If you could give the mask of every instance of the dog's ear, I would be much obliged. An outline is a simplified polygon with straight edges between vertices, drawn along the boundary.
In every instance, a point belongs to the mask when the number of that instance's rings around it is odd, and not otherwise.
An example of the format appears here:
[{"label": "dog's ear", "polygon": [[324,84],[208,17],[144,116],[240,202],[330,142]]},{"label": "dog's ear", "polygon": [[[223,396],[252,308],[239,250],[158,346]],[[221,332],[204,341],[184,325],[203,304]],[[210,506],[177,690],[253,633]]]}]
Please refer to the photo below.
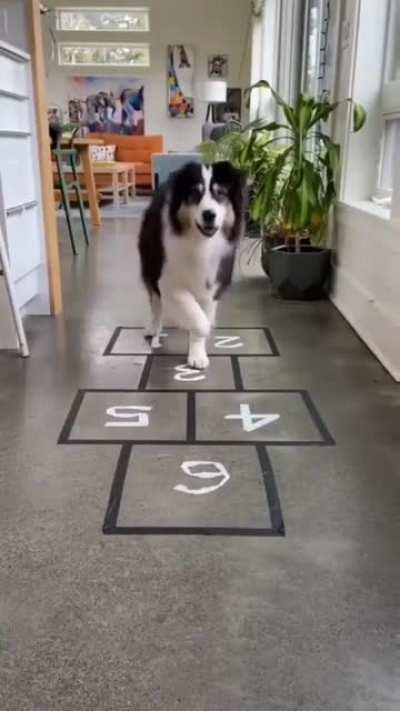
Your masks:
[{"label": "dog's ear", "polygon": [[213,167],[213,172],[215,181],[226,186],[231,187],[235,190],[242,190],[244,186],[245,180],[244,174],[240,170],[236,168],[228,161],[222,161],[214,163]]},{"label": "dog's ear", "polygon": [[236,168],[228,161],[223,161],[213,164],[213,177],[216,182],[227,187],[231,201],[233,205],[236,216],[240,217],[243,211],[245,187],[246,182],[244,174],[240,170]]}]

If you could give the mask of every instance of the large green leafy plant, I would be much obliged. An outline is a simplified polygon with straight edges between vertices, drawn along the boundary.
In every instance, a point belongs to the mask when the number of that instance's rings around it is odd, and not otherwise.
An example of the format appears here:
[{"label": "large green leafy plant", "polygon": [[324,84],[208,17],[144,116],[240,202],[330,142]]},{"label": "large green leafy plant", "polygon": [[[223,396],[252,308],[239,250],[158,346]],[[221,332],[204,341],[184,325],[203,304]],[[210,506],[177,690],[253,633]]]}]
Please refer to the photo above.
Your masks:
[{"label": "large green leafy plant", "polygon": [[[250,123],[245,130],[249,137],[247,149],[248,155],[252,157],[256,153],[260,135],[264,137],[263,149],[270,155],[264,169],[254,172],[259,177],[255,182],[254,198],[251,207],[252,218],[259,223],[263,233],[279,232],[288,245],[295,245],[298,252],[301,248],[301,241],[305,239],[318,243],[324,239],[330,210],[336,199],[338,174],[340,159],[340,148],[321,127],[342,102],[319,101],[311,97],[300,95],[293,106],[285,102],[266,80],[258,82],[247,90],[248,96],[255,89],[269,90],[281,111],[283,118],[280,122],[260,118]],[[366,117],[364,108],[348,99],[353,108],[353,131],[359,131],[365,123]]]}]

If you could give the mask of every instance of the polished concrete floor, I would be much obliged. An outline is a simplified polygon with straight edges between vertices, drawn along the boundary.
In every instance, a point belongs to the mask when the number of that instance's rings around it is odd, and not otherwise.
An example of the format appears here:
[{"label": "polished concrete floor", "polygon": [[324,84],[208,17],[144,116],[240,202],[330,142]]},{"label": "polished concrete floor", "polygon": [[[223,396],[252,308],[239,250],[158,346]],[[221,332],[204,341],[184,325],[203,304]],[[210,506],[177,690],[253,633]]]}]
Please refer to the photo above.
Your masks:
[{"label": "polished concrete floor", "polygon": [[220,326],[268,326],[279,348],[280,357],[242,359],[241,370],[245,389],[307,389],[336,444],[332,446],[268,447],[287,533],[284,537],[103,535],[102,527],[120,445],[56,444],[77,388],[137,388],[144,358],[102,356],[115,327],[142,325],[146,303],[139,283],[135,249],[137,219],[108,219],[87,252],[83,249],[73,260],[65,237],[62,243],[66,314],[63,319],[30,318],[27,327],[33,355],[25,362],[8,353],[0,354],[0,705],[1,711],[299,711],[398,711],[400,704],[400,389],[329,303],[288,303],[272,299],[261,271],[242,262],[234,288],[224,300],[219,317]]}]

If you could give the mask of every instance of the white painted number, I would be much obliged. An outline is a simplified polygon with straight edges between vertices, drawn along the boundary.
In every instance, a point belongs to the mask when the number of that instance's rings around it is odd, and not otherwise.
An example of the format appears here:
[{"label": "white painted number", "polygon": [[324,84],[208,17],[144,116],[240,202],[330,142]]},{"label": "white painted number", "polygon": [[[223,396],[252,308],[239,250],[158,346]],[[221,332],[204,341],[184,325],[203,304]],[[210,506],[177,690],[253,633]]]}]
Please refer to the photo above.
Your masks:
[{"label": "white painted number", "polygon": [[186,365],[179,365],[175,367],[176,374],[174,375],[174,379],[178,381],[185,382],[194,382],[203,380],[207,377],[202,371],[195,369],[191,368]]},{"label": "white painted number", "polygon": [[147,413],[152,410],[152,406],[131,406],[115,406],[111,407],[106,410],[107,415],[114,418],[119,421],[107,421],[104,426],[107,427],[149,427],[149,417]]},{"label": "white painted number", "polygon": [[231,349],[242,348],[244,344],[238,336],[215,336],[215,340],[214,343],[216,348],[221,348]]},{"label": "white painted number", "polygon": [[[221,476],[220,482],[212,486],[207,486],[196,489],[192,489],[182,483],[174,487],[174,490],[182,493],[193,495],[202,495],[211,493],[225,485],[230,478],[230,475],[223,464],[219,462],[207,461],[187,461],[182,463],[181,468],[186,475],[201,479],[214,479]],[[193,471],[193,469],[199,467],[199,466],[212,468],[208,470]]]},{"label": "white painted number", "polygon": [[226,415],[224,419],[231,420],[241,420],[244,431],[251,432],[268,425],[274,422],[280,418],[280,414],[260,414],[262,413],[252,414],[248,404],[240,404],[240,414],[234,414]]}]

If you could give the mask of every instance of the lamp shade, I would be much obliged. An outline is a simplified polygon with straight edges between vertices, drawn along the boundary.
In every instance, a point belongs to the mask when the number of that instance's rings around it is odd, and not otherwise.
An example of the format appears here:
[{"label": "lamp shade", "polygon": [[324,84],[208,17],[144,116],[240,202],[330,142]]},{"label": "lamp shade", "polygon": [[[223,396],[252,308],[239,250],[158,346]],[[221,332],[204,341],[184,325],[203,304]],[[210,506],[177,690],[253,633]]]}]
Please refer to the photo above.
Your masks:
[{"label": "lamp shade", "polygon": [[210,80],[208,81],[198,82],[196,89],[196,98],[200,101],[207,103],[225,103],[227,99],[227,84],[225,81],[215,80]]}]

